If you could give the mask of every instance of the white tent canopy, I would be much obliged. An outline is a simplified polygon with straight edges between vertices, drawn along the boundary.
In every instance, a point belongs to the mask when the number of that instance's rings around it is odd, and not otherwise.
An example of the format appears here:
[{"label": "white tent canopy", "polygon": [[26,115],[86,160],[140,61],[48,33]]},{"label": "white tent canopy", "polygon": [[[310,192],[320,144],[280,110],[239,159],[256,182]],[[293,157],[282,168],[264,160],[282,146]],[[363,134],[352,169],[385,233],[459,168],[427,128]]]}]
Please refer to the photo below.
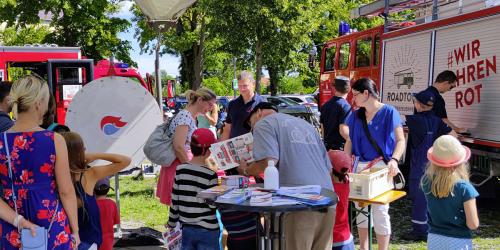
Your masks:
[{"label": "white tent canopy", "polygon": [[189,7],[197,1],[195,0],[134,0],[144,14],[147,16],[150,21],[174,21],[178,19],[185,11]]}]

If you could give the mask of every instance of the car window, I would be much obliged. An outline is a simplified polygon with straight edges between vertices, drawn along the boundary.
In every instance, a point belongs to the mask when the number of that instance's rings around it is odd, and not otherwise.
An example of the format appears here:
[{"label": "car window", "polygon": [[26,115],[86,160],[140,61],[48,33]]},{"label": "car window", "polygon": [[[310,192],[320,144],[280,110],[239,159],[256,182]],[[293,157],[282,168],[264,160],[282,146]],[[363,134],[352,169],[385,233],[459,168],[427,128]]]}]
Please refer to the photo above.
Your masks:
[{"label": "car window", "polygon": [[300,103],[301,102],[303,101],[299,98],[297,97],[285,97],[287,98]]},{"label": "car window", "polygon": [[286,97],[278,98],[283,101],[281,102],[284,102],[289,105],[300,105],[299,103]]},{"label": "car window", "polygon": [[350,43],[348,42],[346,43],[344,43],[340,46],[339,59],[338,69],[345,69],[347,68],[349,63],[350,49]]},{"label": "car window", "polygon": [[276,98],[268,97],[267,100],[268,102],[274,104],[274,105],[278,105],[283,102],[281,101],[280,100]]},{"label": "car window", "polygon": [[316,100],[312,97],[306,97],[307,102],[312,103],[316,103]]}]

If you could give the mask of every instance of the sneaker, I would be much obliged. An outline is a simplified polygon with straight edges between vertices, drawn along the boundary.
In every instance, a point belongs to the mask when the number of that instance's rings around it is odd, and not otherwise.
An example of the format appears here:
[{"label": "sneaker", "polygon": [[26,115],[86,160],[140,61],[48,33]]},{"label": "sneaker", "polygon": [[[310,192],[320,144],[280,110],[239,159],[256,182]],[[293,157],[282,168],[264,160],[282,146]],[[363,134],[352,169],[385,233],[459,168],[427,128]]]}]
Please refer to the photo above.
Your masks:
[{"label": "sneaker", "polygon": [[427,234],[416,233],[414,232],[411,232],[404,234],[401,238],[408,241],[427,241]]}]

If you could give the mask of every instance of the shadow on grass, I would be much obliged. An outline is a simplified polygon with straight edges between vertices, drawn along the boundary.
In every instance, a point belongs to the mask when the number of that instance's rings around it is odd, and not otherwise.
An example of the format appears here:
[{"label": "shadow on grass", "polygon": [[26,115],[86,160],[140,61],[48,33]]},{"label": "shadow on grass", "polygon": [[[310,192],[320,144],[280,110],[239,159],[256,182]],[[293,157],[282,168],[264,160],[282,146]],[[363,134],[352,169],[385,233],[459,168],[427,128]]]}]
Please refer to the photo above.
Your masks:
[{"label": "shadow on grass", "polygon": [[150,197],[154,196],[154,190],[152,189],[146,189],[142,190],[126,191],[121,191],[120,194],[120,196],[126,196],[135,197],[139,196]]}]

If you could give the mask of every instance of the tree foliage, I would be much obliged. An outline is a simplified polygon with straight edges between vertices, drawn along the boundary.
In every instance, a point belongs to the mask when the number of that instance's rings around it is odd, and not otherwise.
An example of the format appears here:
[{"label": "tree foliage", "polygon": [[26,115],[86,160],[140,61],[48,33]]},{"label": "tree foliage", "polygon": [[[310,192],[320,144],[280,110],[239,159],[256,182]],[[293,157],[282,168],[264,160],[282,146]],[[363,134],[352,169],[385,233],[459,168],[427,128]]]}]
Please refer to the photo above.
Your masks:
[{"label": "tree foliage", "polygon": [[[77,46],[81,47],[84,55],[95,60],[99,60],[108,57],[113,53],[117,59],[136,65],[130,57],[130,53],[131,48],[130,41],[123,41],[117,37],[119,33],[127,30],[131,25],[129,21],[118,17],[111,16],[118,11],[118,0],[81,0],[77,1],[69,0],[47,0],[43,1],[35,0],[4,0],[0,2],[0,22],[6,22],[8,28],[16,30],[23,30],[32,31],[29,27],[33,25],[38,26],[41,22],[39,15],[39,11],[46,13],[51,13],[52,17],[49,24],[50,28],[48,33],[44,36],[41,42],[58,44],[60,46]],[[20,43],[25,41],[21,39],[13,42]]]}]

